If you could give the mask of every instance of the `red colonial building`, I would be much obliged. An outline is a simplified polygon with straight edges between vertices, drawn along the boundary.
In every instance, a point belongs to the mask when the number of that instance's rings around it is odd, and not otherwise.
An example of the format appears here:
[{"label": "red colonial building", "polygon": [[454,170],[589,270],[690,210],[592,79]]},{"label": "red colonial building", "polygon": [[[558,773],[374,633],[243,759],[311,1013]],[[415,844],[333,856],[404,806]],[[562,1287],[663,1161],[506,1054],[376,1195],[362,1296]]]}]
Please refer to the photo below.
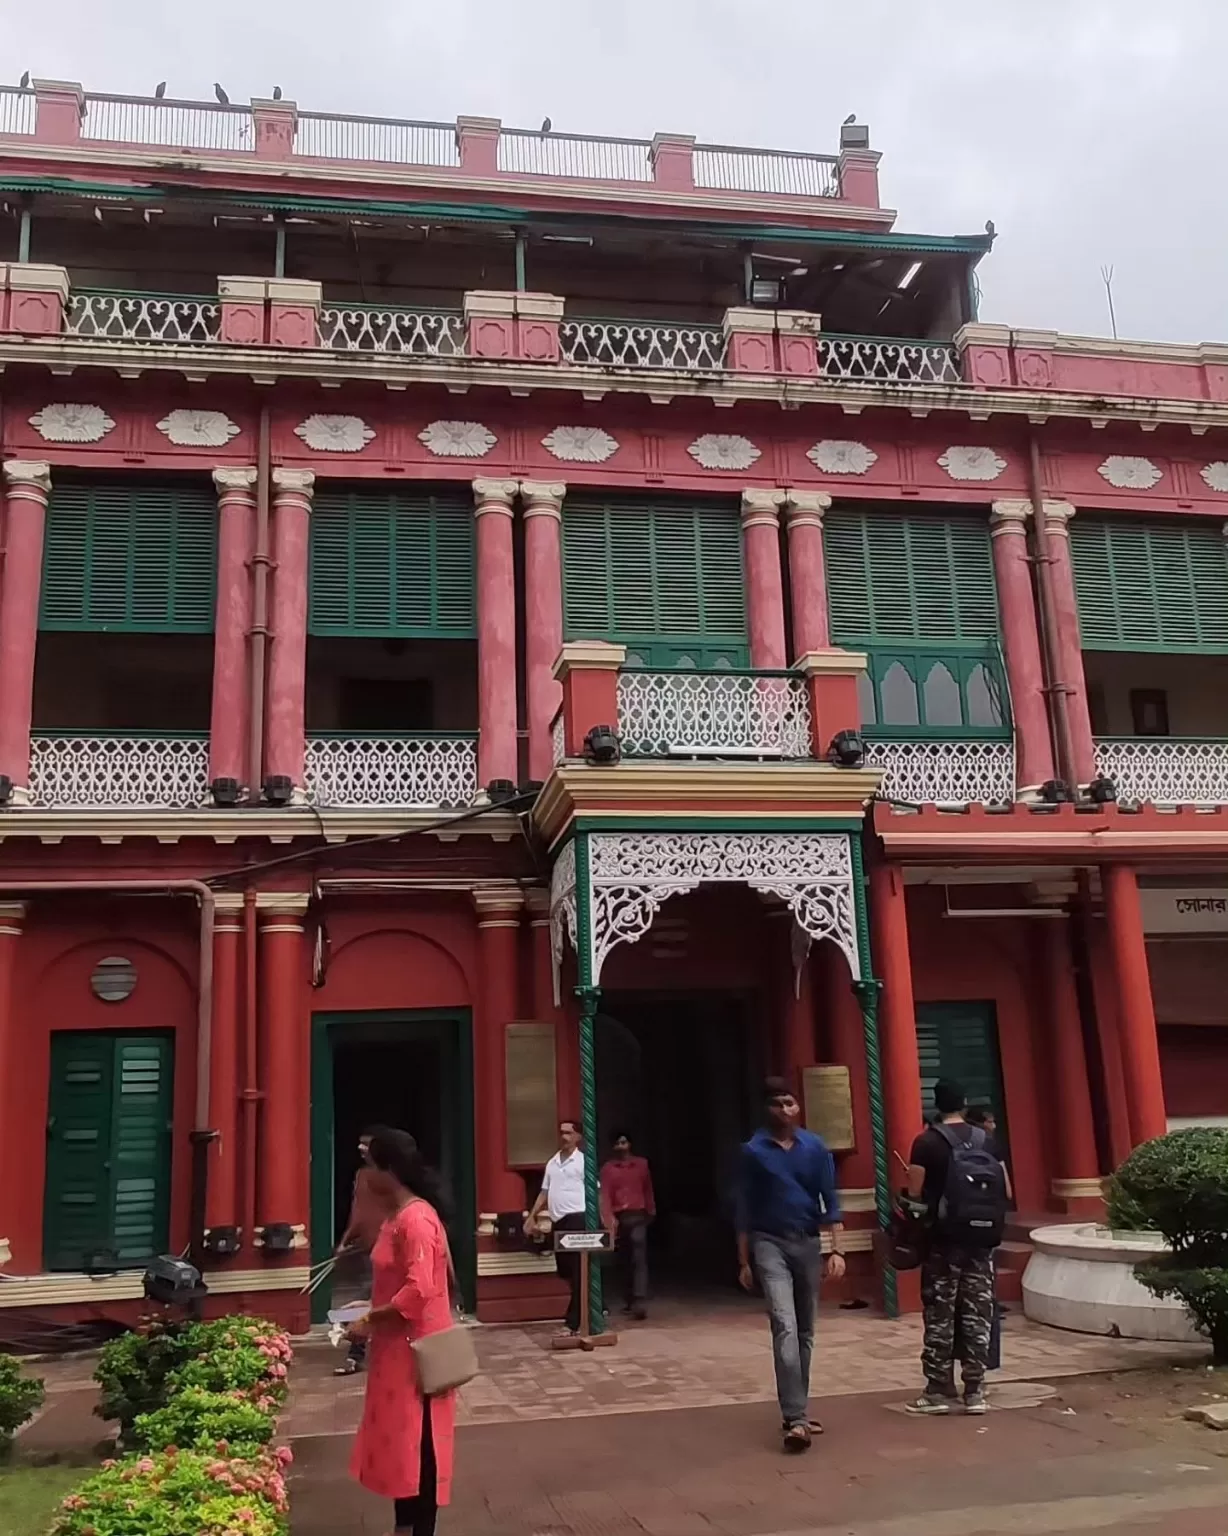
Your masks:
[{"label": "red colonial building", "polygon": [[978,324],[975,270],[991,239],[896,232],[865,127],[846,124],[835,155],[523,132],[480,117],[439,124],[104,95],[39,81],[0,93],[0,422],[4,483],[0,632],[0,1335],[66,1319],[132,1317],[151,1255],[193,1248],[217,1305],[244,1304],[305,1325],[308,1265],[332,1249],[364,1123],[405,1124],[448,1175],[461,1277],[484,1318],[551,1316],[559,1305],[549,1263],[507,1239],[535,1191],[559,1113],[586,1112],[591,1136],[627,1127],[654,1162],[660,1198],[658,1273],[681,1284],[729,1278],[728,1167],[767,1069],[791,1073],[837,1152],[859,1291],[872,1293],[871,1233],[934,1078],[951,1073],[996,1109],[1014,1173],[1020,1236],[1046,1213],[1095,1210],[1102,1177],[1131,1146],[1169,1124],[1228,1115],[1228,557],[1228,348],[1107,341]]}]

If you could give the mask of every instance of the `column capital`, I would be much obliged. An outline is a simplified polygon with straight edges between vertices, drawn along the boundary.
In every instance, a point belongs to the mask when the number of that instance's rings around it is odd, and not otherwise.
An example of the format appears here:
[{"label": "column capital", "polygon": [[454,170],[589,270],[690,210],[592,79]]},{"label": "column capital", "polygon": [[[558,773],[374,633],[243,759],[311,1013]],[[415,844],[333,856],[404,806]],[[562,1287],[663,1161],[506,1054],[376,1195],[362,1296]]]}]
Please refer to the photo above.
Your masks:
[{"label": "column capital", "polygon": [[0,902],[0,935],[17,936],[28,913],[30,903],[21,901]]},{"label": "column capital", "polygon": [[832,504],[832,496],[825,492],[812,492],[789,489],[784,492],[784,501],[787,526],[791,528],[795,526],[816,526],[821,528],[823,516]]},{"label": "column capital", "polygon": [[1076,509],[1070,502],[1062,500],[1045,500],[1042,505],[1047,530],[1056,536],[1064,538],[1068,536],[1068,523],[1075,514]]},{"label": "column capital", "polygon": [[308,908],[311,897],[309,892],[259,892],[257,896],[257,913],[261,923],[291,918],[303,918]]},{"label": "column capital", "polygon": [[513,503],[520,489],[520,483],[514,480],[501,480],[485,478],[473,479],[472,486],[475,502],[475,515],[479,517],[485,513],[498,513],[510,517],[513,513]]},{"label": "column capital", "polygon": [[743,527],[762,525],[779,526],[779,513],[786,501],[786,493],[782,490],[772,489],[744,488],[741,494],[741,521]]},{"label": "column capital", "polygon": [[212,472],[213,483],[220,495],[233,494],[250,494],[254,492],[258,473],[256,466],[243,467],[217,467]]},{"label": "column capital", "polygon": [[512,885],[492,885],[475,887],[471,894],[480,927],[487,926],[518,925],[520,912],[524,905],[524,893],[519,887]]},{"label": "column capital", "polygon": [[547,516],[561,522],[563,500],[568,489],[564,482],[538,482],[525,480],[520,482],[519,490],[524,506],[524,517]]},{"label": "column capital", "polygon": [[44,498],[49,494],[51,487],[51,477],[50,464],[46,461],[31,461],[14,459],[5,461],[3,465],[4,480],[11,490],[21,487],[25,488],[27,495],[31,489],[40,492]]},{"label": "column capital", "polygon": [[549,888],[544,886],[533,886],[525,889],[522,894],[533,926],[547,924],[549,920],[551,896]]},{"label": "column capital", "polygon": [[287,496],[300,495],[308,499],[312,497],[316,475],[313,470],[278,467],[272,470],[273,493]]},{"label": "column capital", "polygon": [[1009,534],[1024,534],[1028,520],[1032,514],[1032,506],[1028,499],[1004,499],[991,502],[990,521],[991,537]]}]

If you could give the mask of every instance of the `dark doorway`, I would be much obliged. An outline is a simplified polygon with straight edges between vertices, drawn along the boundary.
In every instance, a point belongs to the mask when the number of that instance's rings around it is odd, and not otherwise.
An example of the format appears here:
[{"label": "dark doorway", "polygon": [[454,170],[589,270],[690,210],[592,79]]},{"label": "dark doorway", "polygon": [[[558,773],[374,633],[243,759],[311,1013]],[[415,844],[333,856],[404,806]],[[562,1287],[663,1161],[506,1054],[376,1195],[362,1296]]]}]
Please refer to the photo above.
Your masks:
[{"label": "dark doorway", "polygon": [[732,993],[644,994],[614,991],[607,996],[596,1026],[598,1105],[603,1160],[613,1135],[625,1130],[651,1163],[659,1215],[650,1236],[654,1277],[661,1282],[688,1286],[734,1283],[736,1275],[732,1214],[732,1187],[738,1149],[755,1124],[756,1084],[763,1071],[748,999]]},{"label": "dark doorway", "polygon": [[[448,1227],[458,1277],[468,1305],[474,1301],[476,1219],[473,1150],[471,1037],[468,1017],[424,1013],[402,1014],[363,1013],[338,1016],[316,1016],[314,1021],[312,1099],[312,1254],[316,1264],[328,1258],[347,1222],[354,1178],[360,1163],[358,1140],[364,1128],[381,1124],[413,1133],[426,1161],[440,1170],[450,1211]],[[361,1270],[339,1267],[334,1281],[313,1292],[313,1317],[318,1321],[361,1280]]]}]

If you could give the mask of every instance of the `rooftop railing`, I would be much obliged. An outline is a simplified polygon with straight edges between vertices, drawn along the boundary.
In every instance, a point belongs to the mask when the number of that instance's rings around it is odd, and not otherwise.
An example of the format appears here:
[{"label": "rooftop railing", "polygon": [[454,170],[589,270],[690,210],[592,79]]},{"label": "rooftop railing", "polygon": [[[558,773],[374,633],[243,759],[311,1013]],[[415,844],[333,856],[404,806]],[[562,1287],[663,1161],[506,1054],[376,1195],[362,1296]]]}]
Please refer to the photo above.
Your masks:
[{"label": "rooftop railing", "polygon": [[823,198],[840,197],[838,162],[835,157],[817,154],[696,144],[693,161],[696,187],[769,194],[781,194]]},{"label": "rooftop railing", "polygon": [[163,99],[146,99],[117,95],[88,93],[84,99],[85,110],[81,125],[81,138],[128,144],[156,144],[200,150],[251,150],[253,146],[253,121],[250,107]]},{"label": "rooftop railing", "polygon": [[31,134],[35,131],[36,108],[36,97],[34,91],[0,86],[0,134]]},{"label": "rooftop railing", "polygon": [[446,167],[458,167],[460,162],[455,124],[408,120],[398,120],[304,111],[298,113],[295,154],[318,158]]},{"label": "rooftop railing", "polygon": [[566,135],[502,128],[499,135],[497,166],[500,171],[518,174],[534,174],[571,179],[652,182],[653,174],[649,156],[651,147],[650,141],[579,135]]}]

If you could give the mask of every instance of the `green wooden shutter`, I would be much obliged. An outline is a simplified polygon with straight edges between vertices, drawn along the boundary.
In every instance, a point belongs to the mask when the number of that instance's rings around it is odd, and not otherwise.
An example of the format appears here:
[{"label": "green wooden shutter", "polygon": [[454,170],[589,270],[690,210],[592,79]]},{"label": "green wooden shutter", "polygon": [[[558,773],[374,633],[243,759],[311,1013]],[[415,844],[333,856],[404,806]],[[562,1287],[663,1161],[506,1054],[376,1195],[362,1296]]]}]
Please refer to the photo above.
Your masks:
[{"label": "green wooden shutter", "polygon": [[745,665],[747,633],[739,510],[731,504],[678,498],[600,498],[579,496],[566,499],[563,514],[565,627],[568,638],[603,638],[646,649],[651,665],[671,665],[675,656],[706,666],[716,657],[728,665]]},{"label": "green wooden shutter", "polygon": [[217,536],[217,501],[210,487],[193,483],[126,483],[70,484],[54,486],[47,513],[39,625],[48,630],[209,633],[214,625]]},{"label": "green wooden shutter", "polygon": [[318,493],[312,512],[309,625],[311,633],[362,636],[434,638],[472,638],[476,633],[475,515],[471,493],[452,491],[333,491]]},{"label": "green wooden shutter", "polygon": [[172,1041],[160,1035],[118,1036],[106,1031],[53,1033],[44,1206],[44,1265],[52,1271],[141,1266],[168,1243],[172,1098]]},{"label": "green wooden shutter", "polygon": [[858,510],[838,509],[825,516],[824,540],[831,632],[837,644],[898,640],[984,641],[999,635],[999,621],[989,530],[985,519],[967,516],[905,514],[879,509]]},{"label": "green wooden shutter", "polygon": [[943,1077],[957,1081],[965,1091],[969,1103],[992,1106],[998,1125],[997,1137],[1005,1147],[1005,1107],[999,1058],[996,1021],[992,1004],[980,1002],[916,1004],[916,1029],[924,1106],[932,1108],[934,1084]]},{"label": "green wooden shutter", "polygon": [[1228,561],[1219,522],[1159,524],[1078,516],[1069,525],[1082,646],[1090,650],[1164,650],[1182,653],[1228,653]]}]

